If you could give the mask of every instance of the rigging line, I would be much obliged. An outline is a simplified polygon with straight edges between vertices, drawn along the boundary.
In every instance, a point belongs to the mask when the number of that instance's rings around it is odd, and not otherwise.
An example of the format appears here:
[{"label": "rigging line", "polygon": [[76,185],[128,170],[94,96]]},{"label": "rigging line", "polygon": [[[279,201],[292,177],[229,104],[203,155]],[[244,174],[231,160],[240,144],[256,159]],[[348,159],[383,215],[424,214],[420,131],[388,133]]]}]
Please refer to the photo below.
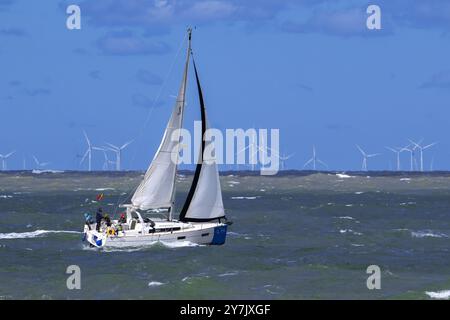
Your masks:
[{"label": "rigging line", "polygon": [[[160,89],[149,110],[145,121],[134,141],[138,141],[142,136],[151,118],[151,116],[155,108],[156,104],[159,100],[161,96],[163,91],[165,88],[170,75],[172,73],[175,63],[179,56],[183,46],[186,40],[187,35],[186,33],[180,44],[173,60],[170,66],[169,70],[164,79],[162,85],[161,83]],[[114,212],[113,217],[117,211],[118,206],[124,204],[130,197],[132,191],[138,188],[133,186],[133,187],[129,188],[123,200],[120,199],[123,198],[119,195]],[[135,150],[131,159],[131,163],[132,165],[136,157],[137,151]]]}]

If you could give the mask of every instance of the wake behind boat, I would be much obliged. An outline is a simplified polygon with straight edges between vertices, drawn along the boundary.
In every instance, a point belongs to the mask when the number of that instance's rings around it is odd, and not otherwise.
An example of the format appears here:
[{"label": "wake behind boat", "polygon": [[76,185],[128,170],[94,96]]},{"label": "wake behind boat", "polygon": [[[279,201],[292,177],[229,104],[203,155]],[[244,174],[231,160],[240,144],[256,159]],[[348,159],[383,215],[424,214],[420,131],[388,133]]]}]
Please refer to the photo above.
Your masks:
[{"label": "wake behind boat", "polygon": [[[129,204],[120,205],[126,210],[118,220],[102,219],[97,219],[96,223],[89,218],[85,224],[83,240],[96,247],[111,247],[140,246],[154,243],[156,241],[170,242],[175,241],[188,241],[199,244],[221,245],[225,243],[227,227],[230,223],[226,221],[216,160],[206,155],[205,149],[212,148],[212,143],[202,138],[200,152],[193,179],[185,202],[181,209],[178,220],[173,219],[176,174],[179,155],[180,129],[182,128],[189,64],[191,56],[193,64],[198,92],[201,116],[203,138],[208,127],[202,90],[196,66],[191,49],[191,38],[192,30],[188,28],[188,43],[186,60],[181,85],[173,111],[166,128],[160,145],[142,181],[135,191]],[[166,213],[166,218],[155,218],[155,212]]]}]

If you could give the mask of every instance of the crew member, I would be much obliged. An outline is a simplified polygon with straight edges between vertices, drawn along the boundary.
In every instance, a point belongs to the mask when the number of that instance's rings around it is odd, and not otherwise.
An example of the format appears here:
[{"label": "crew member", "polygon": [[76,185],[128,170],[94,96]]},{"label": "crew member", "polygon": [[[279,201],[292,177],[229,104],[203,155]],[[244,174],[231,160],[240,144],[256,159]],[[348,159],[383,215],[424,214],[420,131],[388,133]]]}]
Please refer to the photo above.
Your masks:
[{"label": "crew member", "polygon": [[118,221],[120,223],[126,223],[126,218],[125,213],[121,213],[120,217]]},{"label": "crew member", "polygon": [[99,233],[101,224],[103,217],[103,210],[100,206],[100,209],[99,207],[96,213],[96,229]]},{"label": "crew member", "polygon": [[94,222],[92,218],[91,214],[87,213],[84,213],[85,221],[85,222],[88,227],[90,231],[91,229],[91,224],[95,223]]},{"label": "crew member", "polygon": [[110,227],[111,225],[111,220],[108,214],[105,213],[103,217],[104,221],[105,220],[107,227]]}]

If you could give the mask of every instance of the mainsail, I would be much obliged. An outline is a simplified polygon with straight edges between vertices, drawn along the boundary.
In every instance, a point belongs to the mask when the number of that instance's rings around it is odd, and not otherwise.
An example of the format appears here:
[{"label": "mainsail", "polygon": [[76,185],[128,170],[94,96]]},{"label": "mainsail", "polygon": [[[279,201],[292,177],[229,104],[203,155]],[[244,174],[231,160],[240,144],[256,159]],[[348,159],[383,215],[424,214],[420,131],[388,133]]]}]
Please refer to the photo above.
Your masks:
[{"label": "mainsail", "polygon": [[199,158],[194,175],[193,181],[185,203],[180,213],[179,221],[185,221],[200,222],[223,218],[225,215],[217,165],[215,159],[209,158],[205,154],[205,149],[211,149],[207,146],[212,143],[211,141],[205,142],[205,135],[207,127],[206,112],[204,104],[203,95],[194,58],[193,62],[200,104],[202,125],[202,138],[201,149],[199,154]]},{"label": "mainsail", "polygon": [[[143,210],[158,208],[172,208],[174,195],[177,163],[174,159],[178,159],[179,154],[176,148],[179,144],[180,134],[179,130],[182,126],[183,117],[185,102],[185,96],[190,53],[191,49],[191,33],[189,29],[188,36],[188,48],[186,61],[181,85],[173,111],[164,133],[161,143],[142,181],[136,190],[131,200],[133,207]],[[175,134],[178,134],[178,139],[176,138]]]}]

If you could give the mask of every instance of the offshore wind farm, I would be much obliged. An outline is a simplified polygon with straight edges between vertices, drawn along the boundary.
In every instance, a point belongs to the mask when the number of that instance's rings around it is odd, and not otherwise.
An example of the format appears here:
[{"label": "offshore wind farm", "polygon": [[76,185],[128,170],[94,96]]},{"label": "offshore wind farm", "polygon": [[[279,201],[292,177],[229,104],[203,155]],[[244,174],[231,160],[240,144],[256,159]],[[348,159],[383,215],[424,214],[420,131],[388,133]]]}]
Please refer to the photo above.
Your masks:
[{"label": "offshore wind farm", "polygon": [[[409,142],[401,147],[393,147],[385,146],[384,149],[393,153],[367,153],[360,145],[355,144],[356,151],[355,158],[358,152],[362,158],[360,169],[356,167],[337,167],[327,160],[327,163],[318,158],[316,146],[312,146],[312,157],[308,159],[302,165],[300,157],[301,152],[297,149],[289,148],[294,152],[287,155],[264,145],[258,145],[257,138],[251,138],[243,142],[245,146],[236,152],[236,157],[243,157],[244,163],[231,165],[224,164],[218,169],[224,171],[256,171],[264,166],[264,155],[270,153],[278,159],[278,171],[289,170],[301,170],[326,171],[330,170],[329,162],[333,171],[414,171],[419,172],[434,171],[433,165],[436,160],[434,156],[429,158],[427,163],[425,151],[436,146],[438,142],[423,144],[424,139],[417,140],[405,139]],[[87,147],[77,166],[61,169],[72,171],[107,171],[112,170],[119,171],[126,170],[139,171],[139,169],[123,168],[122,163],[124,157],[123,153],[135,140],[130,140],[120,146],[107,142],[100,143],[93,145],[85,130],[82,130]],[[27,170],[26,166],[26,156],[23,157],[22,168],[20,169],[19,159],[8,168],[8,163],[17,151],[17,149],[6,154],[0,154],[1,166],[1,171],[12,170]],[[375,157],[384,157],[386,165],[380,169],[372,170],[368,163]],[[34,164],[28,170],[41,170],[48,167],[52,162],[40,162],[36,156],[31,155]],[[97,158],[96,167],[92,165],[93,157]],[[390,160],[394,160],[395,166],[389,166]]]}]

